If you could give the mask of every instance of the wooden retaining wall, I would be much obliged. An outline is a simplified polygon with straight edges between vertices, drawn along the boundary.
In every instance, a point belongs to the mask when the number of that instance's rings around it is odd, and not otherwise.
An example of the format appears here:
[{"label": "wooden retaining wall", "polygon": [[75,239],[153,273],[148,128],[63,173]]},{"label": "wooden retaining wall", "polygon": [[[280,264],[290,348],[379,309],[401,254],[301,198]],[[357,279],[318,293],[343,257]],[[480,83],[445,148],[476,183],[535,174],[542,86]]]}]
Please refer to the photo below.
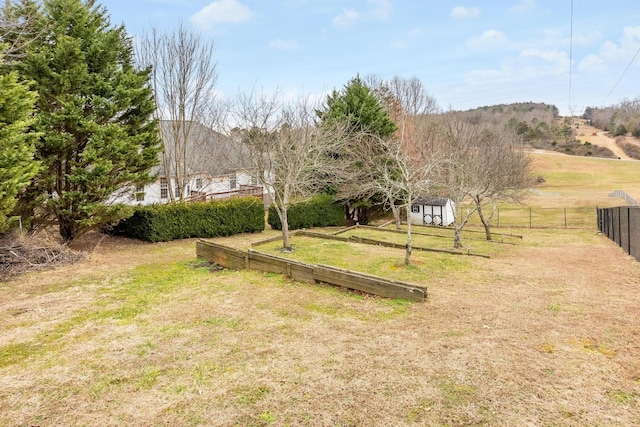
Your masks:
[{"label": "wooden retaining wall", "polygon": [[198,257],[231,269],[250,269],[284,274],[298,281],[308,283],[323,282],[384,297],[420,301],[426,300],[427,292],[426,287],[404,282],[396,281],[356,272],[323,265],[312,265],[262,253],[251,249],[247,252],[201,240],[196,242],[196,253]]},{"label": "wooden retaining wall", "polygon": [[[404,250],[406,249],[406,244],[401,244],[373,239],[356,236],[342,237],[332,234],[327,234],[298,230],[296,235],[332,240],[365,244],[380,246]],[[428,252],[443,253],[454,255],[462,255],[480,257],[489,259],[490,256],[475,253],[454,250],[428,248],[417,246],[412,246],[412,250]],[[396,232],[395,230],[383,230],[385,231]],[[364,226],[353,226],[362,228]],[[376,231],[382,231],[377,229],[376,229]],[[265,244],[268,241],[264,241]],[[264,242],[260,242],[261,245]]]}]

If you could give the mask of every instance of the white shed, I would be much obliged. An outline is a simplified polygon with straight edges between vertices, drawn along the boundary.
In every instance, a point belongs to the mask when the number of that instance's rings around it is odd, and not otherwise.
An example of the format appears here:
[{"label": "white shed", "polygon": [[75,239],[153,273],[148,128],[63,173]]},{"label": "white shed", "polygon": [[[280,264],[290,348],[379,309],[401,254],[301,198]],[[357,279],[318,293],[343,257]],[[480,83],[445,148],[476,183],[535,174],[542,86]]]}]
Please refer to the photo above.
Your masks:
[{"label": "white shed", "polygon": [[411,207],[410,218],[412,224],[421,225],[427,225],[448,226],[454,222],[454,211],[455,207],[453,201],[447,198],[427,197],[419,197],[413,201],[413,203]]}]

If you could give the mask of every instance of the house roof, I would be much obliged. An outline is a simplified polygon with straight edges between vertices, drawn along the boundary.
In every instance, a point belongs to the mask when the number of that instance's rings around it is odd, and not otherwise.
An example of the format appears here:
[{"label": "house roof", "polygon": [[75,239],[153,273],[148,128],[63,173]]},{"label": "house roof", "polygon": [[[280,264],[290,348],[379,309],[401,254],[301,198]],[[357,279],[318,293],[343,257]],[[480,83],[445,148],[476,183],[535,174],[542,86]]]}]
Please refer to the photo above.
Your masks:
[{"label": "house roof", "polygon": [[413,204],[432,206],[445,206],[447,203],[449,199],[448,198],[440,197],[419,197],[414,200]]},{"label": "house roof", "polygon": [[[213,176],[227,175],[245,167],[248,163],[249,155],[248,149],[231,138],[199,123],[194,121],[183,122],[179,121],[161,120],[160,125],[160,133],[163,143],[165,155],[170,159],[171,176],[175,173],[175,153],[185,152],[188,174],[195,174],[204,173]],[[158,171],[160,176],[165,176],[165,170],[160,165]],[[163,153],[161,151],[160,156],[161,165]]]}]

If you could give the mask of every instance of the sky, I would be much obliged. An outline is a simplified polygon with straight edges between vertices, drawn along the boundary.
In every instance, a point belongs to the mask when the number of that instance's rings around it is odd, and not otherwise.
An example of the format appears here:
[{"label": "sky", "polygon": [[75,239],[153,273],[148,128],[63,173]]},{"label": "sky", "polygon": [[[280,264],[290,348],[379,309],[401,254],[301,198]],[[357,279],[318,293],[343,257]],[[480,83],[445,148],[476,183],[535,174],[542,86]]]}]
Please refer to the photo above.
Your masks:
[{"label": "sky", "polygon": [[584,108],[611,105],[640,95],[640,0],[495,0],[489,1],[405,0],[101,0],[114,24],[124,24],[129,34],[137,38],[152,27],[169,32],[180,23],[186,24],[215,44],[218,75],[217,93],[233,101],[240,91],[260,90],[269,93],[277,90],[288,97],[308,96],[321,100],[334,89],[341,90],[353,77],[374,74],[384,79],[418,77],[442,110],[462,110],[495,104],[532,101],[556,105],[562,115],[582,115]]}]

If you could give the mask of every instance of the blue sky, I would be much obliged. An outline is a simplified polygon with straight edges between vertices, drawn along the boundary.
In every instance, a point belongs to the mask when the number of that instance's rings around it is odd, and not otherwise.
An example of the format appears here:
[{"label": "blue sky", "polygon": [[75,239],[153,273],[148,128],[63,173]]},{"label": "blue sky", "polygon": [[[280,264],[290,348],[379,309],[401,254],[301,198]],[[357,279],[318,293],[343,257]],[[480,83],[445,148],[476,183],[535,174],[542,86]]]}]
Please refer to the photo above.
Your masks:
[{"label": "blue sky", "polygon": [[640,96],[640,55],[631,61],[640,50],[640,2],[636,0],[574,0],[571,20],[571,0],[497,0],[493,1],[399,0],[102,0],[114,24],[124,23],[129,33],[136,37],[152,26],[169,30],[182,21],[215,41],[219,76],[218,92],[232,100],[239,91],[248,91],[255,87],[269,92],[277,88],[288,96],[307,95],[319,97],[332,90],[341,88],[358,73],[362,76],[373,74],[385,78],[417,76],[442,108],[460,110],[493,104],[531,101],[555,104],[562,114],[581,114],[586,106],[608,105]]}]

